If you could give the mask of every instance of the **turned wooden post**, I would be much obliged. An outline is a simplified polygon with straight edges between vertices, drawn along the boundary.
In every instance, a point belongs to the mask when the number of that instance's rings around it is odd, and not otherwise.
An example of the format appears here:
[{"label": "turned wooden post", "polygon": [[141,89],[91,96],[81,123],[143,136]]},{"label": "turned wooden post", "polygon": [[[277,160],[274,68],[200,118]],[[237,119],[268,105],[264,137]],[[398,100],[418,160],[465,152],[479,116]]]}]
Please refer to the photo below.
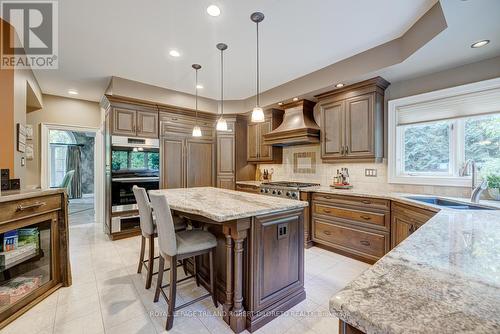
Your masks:
[{"label": "turned wooden post", "polygon": [[243,243],[246,236],[245,232],[244,235],[234,240],[234,289],[233,308],[231,313],[230,324],[231,329],[236,333],[240,333],[244,330],[246,325],[243,304]]},{"label": "turned wooden post", "polygon": [[233,268],[233,244],[231,235],[229,230],[225,231],[226,245],[226,294],[225,292],[226,298],[223,307],[224,314],[223,315],[223,319],[226,323],[230,324],[230,312],[232,308],[233,304],[233,282],[232,278]]}]

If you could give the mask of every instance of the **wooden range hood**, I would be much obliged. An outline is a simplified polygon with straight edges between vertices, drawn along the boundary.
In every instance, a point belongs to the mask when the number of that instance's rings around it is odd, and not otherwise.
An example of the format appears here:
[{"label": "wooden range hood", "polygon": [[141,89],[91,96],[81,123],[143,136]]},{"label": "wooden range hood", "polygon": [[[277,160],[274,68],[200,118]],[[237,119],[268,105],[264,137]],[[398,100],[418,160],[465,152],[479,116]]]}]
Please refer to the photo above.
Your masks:
[{"label": "wooden range hood", "polygon": [[279,127],[263,136],[263,142],[266,145],[281,146],[302,145],[307,144],[319,143],[320,139],[320,128],[314,119],[313,110],[315,102],[307,100],[300,100],[295,102],[289,103],[282,106],[285,109],[283,121]]}]

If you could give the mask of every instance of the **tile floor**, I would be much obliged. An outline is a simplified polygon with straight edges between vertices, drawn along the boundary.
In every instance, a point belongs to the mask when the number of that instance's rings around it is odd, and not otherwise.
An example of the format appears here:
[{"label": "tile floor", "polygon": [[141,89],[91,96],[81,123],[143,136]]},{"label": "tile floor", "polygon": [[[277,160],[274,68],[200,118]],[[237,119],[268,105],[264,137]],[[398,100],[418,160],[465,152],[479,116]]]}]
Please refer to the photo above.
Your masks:
[{"label": "tile floor", "polygon": [[[93,334],[104,333],[112,334],[145,333],[164,333],[166,304],[162,297],[158,303],[153,303],[154,284],[149,291],[144,289],[145,270],[142,275],[136,273],[140,241],[139,237],[110,242],[102,231],[102,225],[93,222],[93,216],[86,211],[81,214],[70,215],[70,247],[73,282],[71,287],[60,289],[1,331],[1,333],[62,333],[66,334],[77,333]],[[332,334],[338,332],[338,320],[328,313],[328,301],[333,294],[366,269],[369,265],[314,247],[305,251],[305,283],[307,299],[254,333],[259,334],[327,333]],[[206,299],[183,310],[183,314],[175,318],[174,327],[169,333],[223,334],[232,332],[220,317],[211,315],[216,311],[210,299]],[[187,281],[178,287],[178,299],[180,303],[204,293],[203,288],[198,288],[194,282]],[[179,277],[183,277],[183,272],[179,267]]]}]

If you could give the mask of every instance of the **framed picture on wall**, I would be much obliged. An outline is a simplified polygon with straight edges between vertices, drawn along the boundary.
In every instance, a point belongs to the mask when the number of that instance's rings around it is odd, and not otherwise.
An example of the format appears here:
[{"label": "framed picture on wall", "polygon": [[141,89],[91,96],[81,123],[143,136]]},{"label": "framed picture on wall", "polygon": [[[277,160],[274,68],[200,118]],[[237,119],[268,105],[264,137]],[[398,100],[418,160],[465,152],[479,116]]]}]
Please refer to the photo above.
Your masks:
[{"label": "framed picture on wall", "polygon": [[24,125],[19,123],[17,123],[17,150],[22,153],[24,153],[26,149],[26,129]]}]

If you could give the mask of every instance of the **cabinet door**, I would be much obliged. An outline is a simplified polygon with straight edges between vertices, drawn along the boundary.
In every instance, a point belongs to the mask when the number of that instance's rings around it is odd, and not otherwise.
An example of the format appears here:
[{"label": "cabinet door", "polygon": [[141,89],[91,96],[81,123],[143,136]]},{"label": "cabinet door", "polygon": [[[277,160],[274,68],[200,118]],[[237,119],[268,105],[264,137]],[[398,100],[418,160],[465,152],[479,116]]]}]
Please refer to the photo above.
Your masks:
[{"label": "cabinet door", "polygon": [[114,108],[112,117],[113,121],[112,128],[112,134],[117,135],[132,136],[136,136],[136,111],[134,110]]},{"label": "cabinet door", "polygon": [[154,138],[158,138],[158,114],[154,112],[137,111],[137,136],[139,137]]},{"label": "cabinet door", "polygon": [[321,114],[321,152],[322,158],[342,158],[343,156],[345,119],[344,121],[344,101],[336,101],[338,102],[326,103],[320,106]]},{"label": "cabinet door", "polygon": [[184,143],[185,139],[181,137],[176,138],[166,138],[161,141],[161,158],[162,163],[161,168],[162,188],[168,189],[171,188],[182,188],[186,186],[185,179],[184,164]]},{"label": "cabinet door", "polygon": [[410,235],[416,230],[416,225],[407,219],[404,215],[400,215],[394,212],[392,216],[391,231],[391,245],[393,249],[396,246]]},{"label": "cabinet door", "polygon": [[368,94],[349,99],[346,100],[346,136],[346,143],[347,157],[358,158],[370,158],[375,157],[374,144],[374,94]]},{"label": "cabinet door", "polygon": [[234,146],[235,140],[234,136],[230,135],[221,135],[219,134],[217,138],[217,175],[225,174],[233,176],[235,172],[235,148]]},{"label": "cabinet door", "polygon": [[250,161],[255,161],[259,160],[259,123],[249,123],[247,127],[247,160]]},{"label": "cabinet door", "polygon": [[193,139],[186,139],[186,187],[193,187],[214,186],[214,163],[215,159],[214,150],[214,145],[212,141],[199,140]]},{"label": "cabinet door", "polygon": [[268,133],[272,131],[272,120],[265,119],[267,120],[263,123],[259,123],[259,132],[258,136],[259,150],[259,161],[273,161],[272,146],[268,145],[264,145],[264,140],[263,136]]},{"label": "cabinet door", "polygon": [[235,188],[235,178],[232,176],[218,176],[217,179],[217,187],[220,188],[234,190]]}]

